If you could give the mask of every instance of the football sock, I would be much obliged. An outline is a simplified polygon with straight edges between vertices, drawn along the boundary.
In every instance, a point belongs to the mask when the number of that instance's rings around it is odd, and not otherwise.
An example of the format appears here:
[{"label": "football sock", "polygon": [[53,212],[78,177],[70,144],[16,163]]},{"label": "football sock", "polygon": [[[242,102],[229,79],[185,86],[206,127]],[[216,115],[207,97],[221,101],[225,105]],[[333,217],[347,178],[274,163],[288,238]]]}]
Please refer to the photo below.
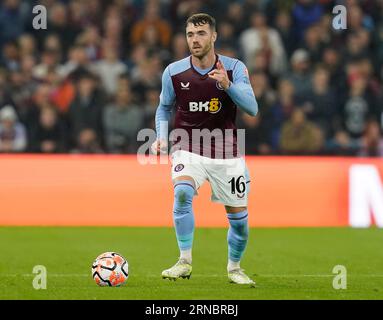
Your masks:
[{"label": "football sock", "polygon": [[248,236],[248,214],[247,209],[243,211],[238,213],[228,213],[227,216],[229,220],[230,225],[227,236],[228,246],[228,254],[229,258],[228,267],[228,271],[232,270],[239,267],[239,263],[244,252],[247,244]]},{"label": "football sock", "polygon": [[173,217],[177,240],[181,255],[180,258],[185,258],[191,264],[191,251],[193,242],[194,230],[194,216],[192,208],[192,202],[195,191],[194,187],[192,182],[188,180],[182,180],[176,182],[174,186],[174,198]]},{"label": "football sock", "polygon": [[192,262],[192,249],[188,249],[186,250],[180,250],[180,259],[184,259],[185,260],[189,263],[191,264]]},{"label": "football sock", "polygon": [[236,262],[232,261],[229,257],[228,262],[227,270],[230,271],[235,269],[239,269],[240,267],[240,261],[238,261]]}]

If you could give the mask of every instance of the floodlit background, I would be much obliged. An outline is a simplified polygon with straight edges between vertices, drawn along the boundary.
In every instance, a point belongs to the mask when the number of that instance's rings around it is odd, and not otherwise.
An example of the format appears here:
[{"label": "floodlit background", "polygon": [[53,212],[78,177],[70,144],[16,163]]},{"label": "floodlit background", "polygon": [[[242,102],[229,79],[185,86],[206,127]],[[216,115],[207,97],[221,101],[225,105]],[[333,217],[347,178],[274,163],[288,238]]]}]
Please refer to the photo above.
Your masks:
[{"label": "floodlit background", "polygon": [[[135,153],[137,149],[136,134],[139,129],[152,128],[161,86],[161,75],[167,64],[188,55],[184,31],[186,18],[194,12],[208,12],[217,19],[218,29],[217,52],[244,60],[249,70],[251,80],[260,108],[259,114],[255,119],[238,111],[238,126],[247,129],[247,154],[297,154],[379,156],[383,155],[382,124],[383,5],[381,0],[344,1],[278,0],[199,1],[193,0],[104,1],[100,0],[49,0],[43,1],[3,0],[0,6],[0,151],[5,152],[63,153]],[[32,7],[39,4],[45,6],[48,13],[47,30],[35,30],[32,26]],[[336,15],[331,11],[339,3],[347,7],[347,29],[336,31],[331,25]]]}]

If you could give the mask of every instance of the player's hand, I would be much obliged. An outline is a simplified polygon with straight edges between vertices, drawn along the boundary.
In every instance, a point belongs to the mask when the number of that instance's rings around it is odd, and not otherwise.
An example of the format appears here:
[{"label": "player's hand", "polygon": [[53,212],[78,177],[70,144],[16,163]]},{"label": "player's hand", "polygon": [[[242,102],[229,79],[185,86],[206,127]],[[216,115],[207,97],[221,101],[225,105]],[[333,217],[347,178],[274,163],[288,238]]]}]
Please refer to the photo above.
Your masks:
[{"label": "player's hand", "polygon": [[157,139],[152,145],[151,147],[152,153],[156,155],[161,154],[159,153],[166,154],[167,152],[167,143],[166,141],[161,139]]},{"label": "player's hand", "polygon": [[227,72],[222,63],[219,59],[218,62],[216,64],[216,69],[215,69],[208,73],[209,77],[216,80],[223,88],[225,90],[227,90],[228,89],[230,85],[230,81],[228,77]]}]

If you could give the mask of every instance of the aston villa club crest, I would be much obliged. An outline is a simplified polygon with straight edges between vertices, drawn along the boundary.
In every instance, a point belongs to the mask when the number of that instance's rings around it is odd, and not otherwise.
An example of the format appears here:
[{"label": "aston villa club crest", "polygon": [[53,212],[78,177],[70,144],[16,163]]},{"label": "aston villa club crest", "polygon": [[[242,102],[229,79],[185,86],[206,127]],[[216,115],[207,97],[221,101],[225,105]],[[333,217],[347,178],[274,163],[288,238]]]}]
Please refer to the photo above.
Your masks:
[{"label": "aston villa club crest", "polygon": [[218,81],[216,81],[216,87],[220,90],[224,90],[224,89]]},{"label": "aston villa club crest", "polygon": [[184,167],[184,165],[183,164],[179,164],[175,166],[174,171],[177,172],[181,171]]}]

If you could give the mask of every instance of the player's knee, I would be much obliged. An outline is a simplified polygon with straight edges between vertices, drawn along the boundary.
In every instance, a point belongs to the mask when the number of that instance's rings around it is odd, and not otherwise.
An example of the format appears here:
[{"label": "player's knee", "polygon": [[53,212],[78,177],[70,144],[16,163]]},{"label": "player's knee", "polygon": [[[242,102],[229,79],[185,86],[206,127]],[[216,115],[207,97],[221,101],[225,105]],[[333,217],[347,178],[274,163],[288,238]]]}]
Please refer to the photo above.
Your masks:
[{"label": "player's knee", "polygon": [[179,183],[175,185],[174,190],[174,210],[175,214],[181,214],[185,212],[187,210],[191,209],[193,197],[195,192],[193,186],[189,184],[183,183]]}]

